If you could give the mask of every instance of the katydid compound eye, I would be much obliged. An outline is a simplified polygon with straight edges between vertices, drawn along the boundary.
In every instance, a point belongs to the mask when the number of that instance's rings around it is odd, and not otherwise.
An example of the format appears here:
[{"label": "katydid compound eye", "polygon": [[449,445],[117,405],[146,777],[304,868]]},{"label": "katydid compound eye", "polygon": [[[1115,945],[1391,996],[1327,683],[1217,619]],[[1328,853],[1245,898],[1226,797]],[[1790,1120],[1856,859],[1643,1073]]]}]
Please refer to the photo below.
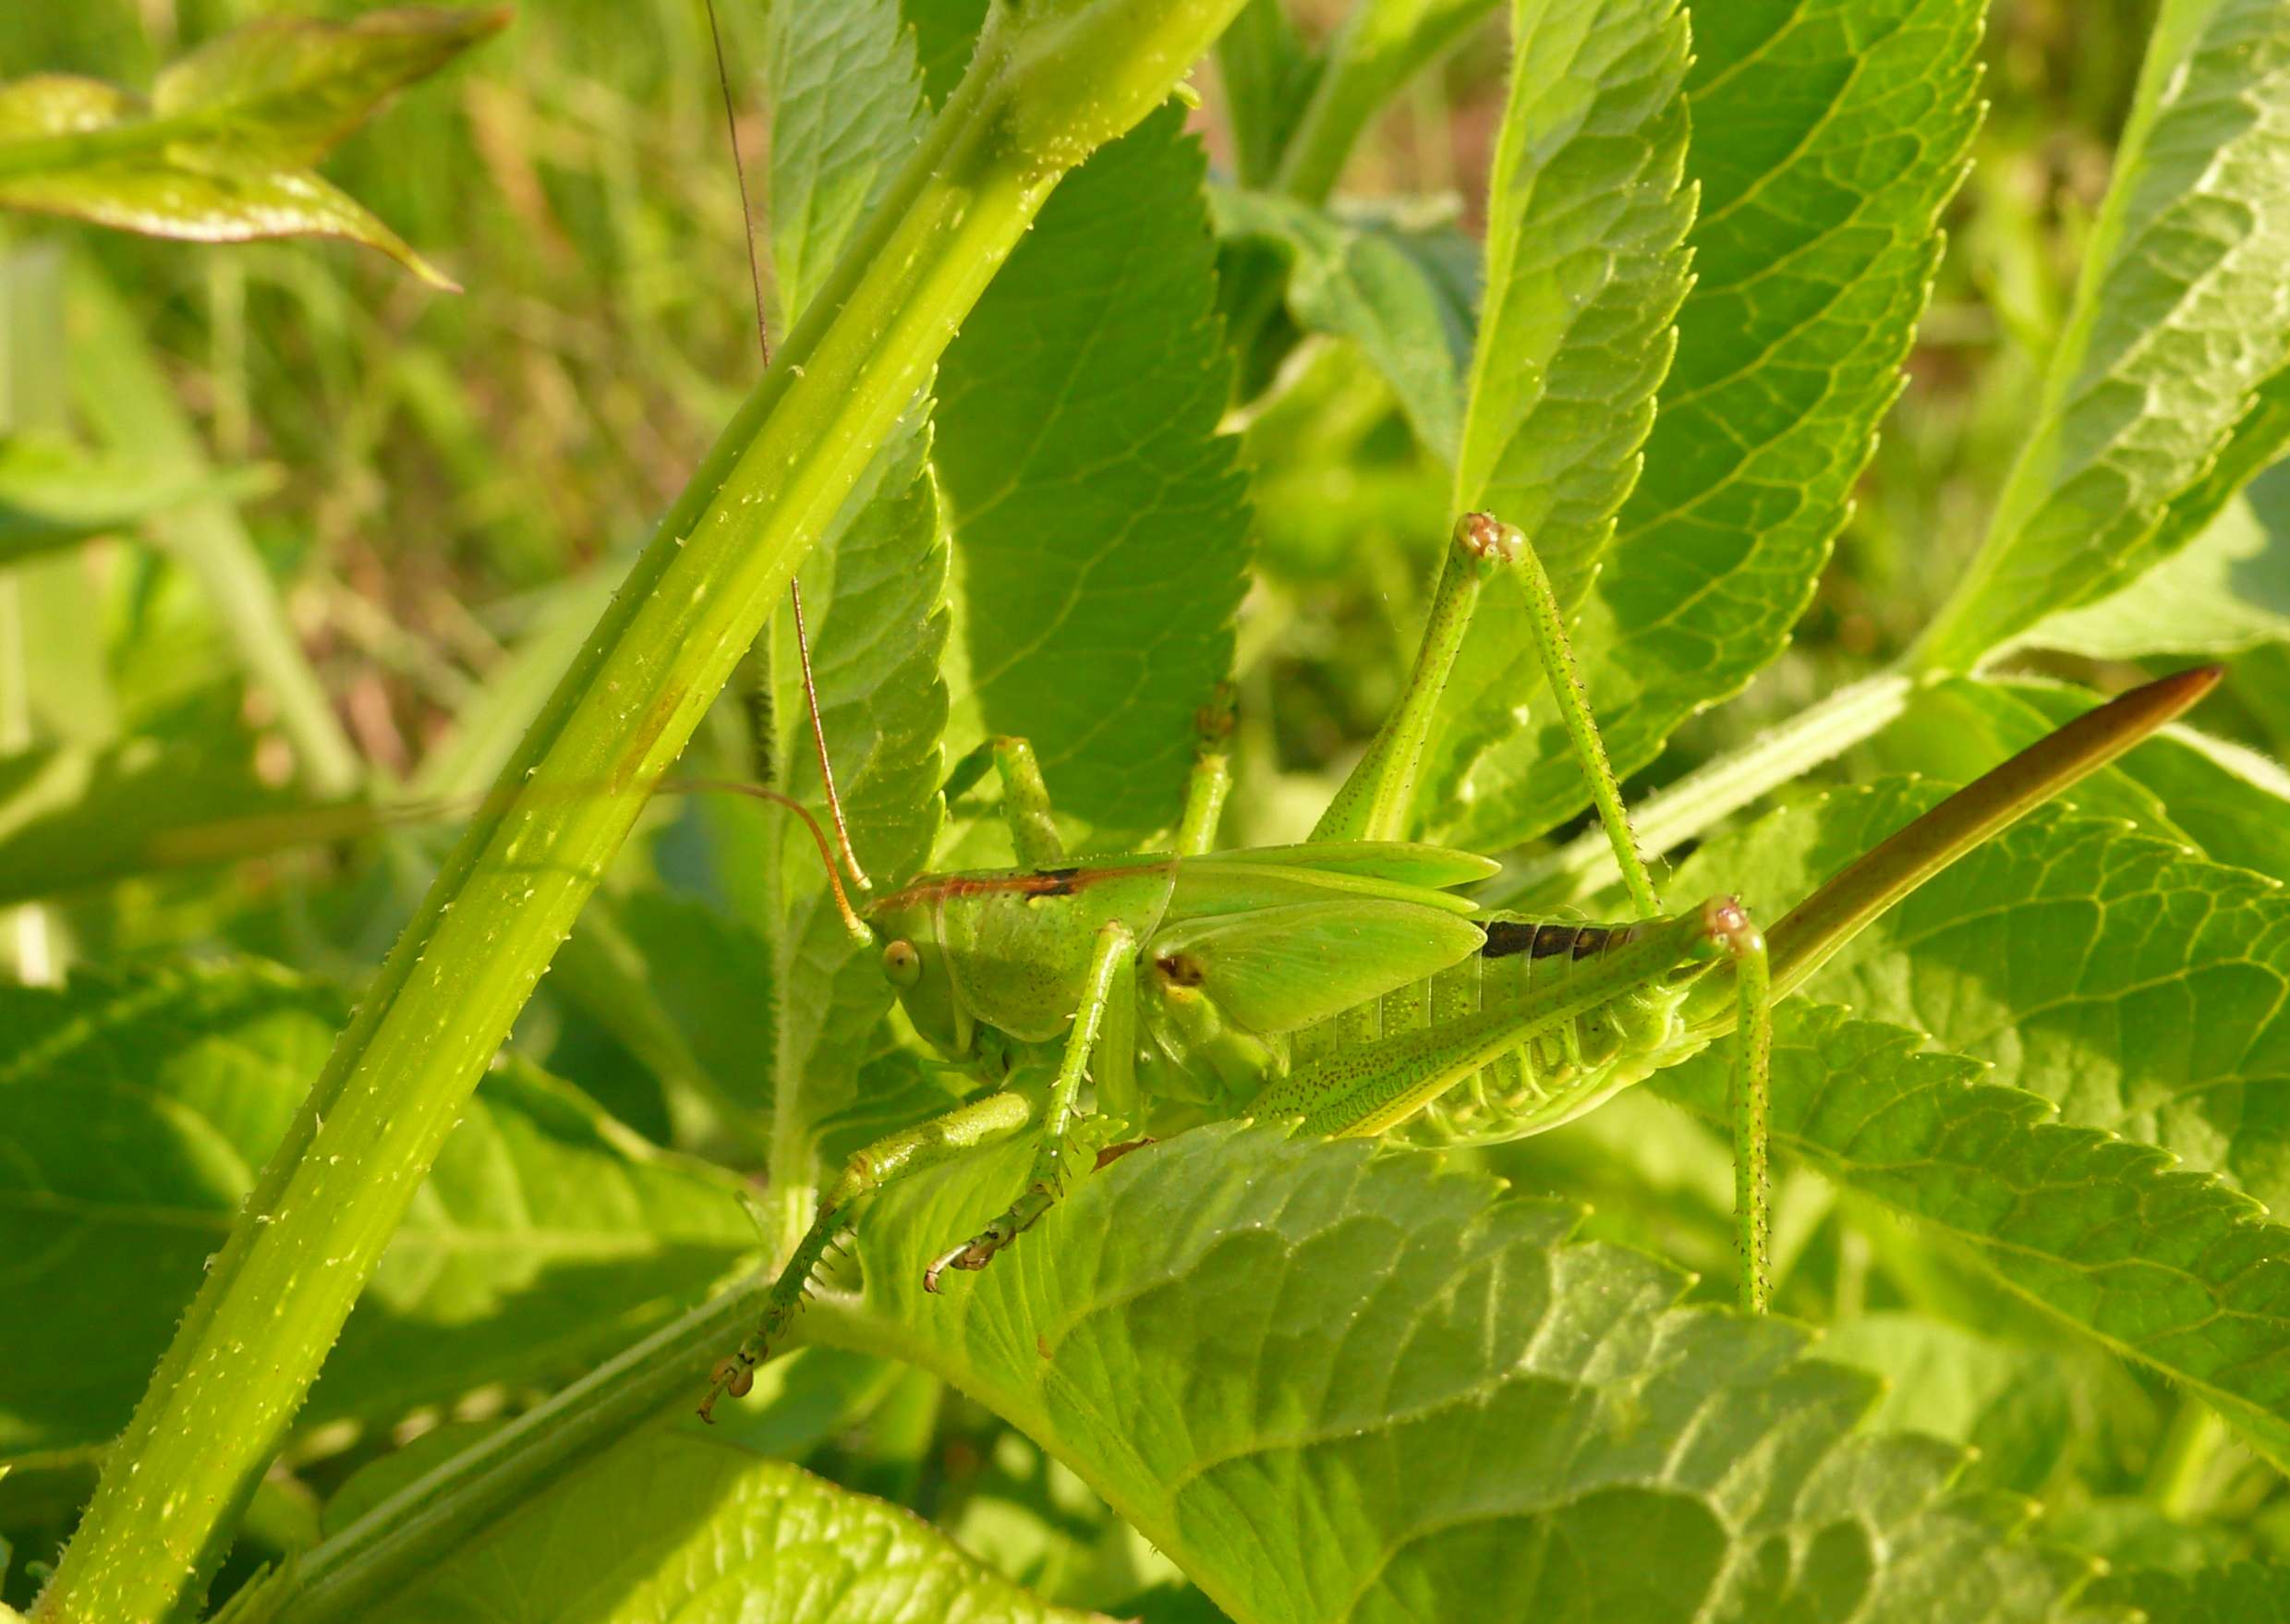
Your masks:
[{"label": "katydid compound eye", "polygon": [[920,980],[921,965],[919,953],[911,943],[903,939],[894,939],[884,948],[882,962],[886,976],[893,985],[902,988],[911,988]]}]

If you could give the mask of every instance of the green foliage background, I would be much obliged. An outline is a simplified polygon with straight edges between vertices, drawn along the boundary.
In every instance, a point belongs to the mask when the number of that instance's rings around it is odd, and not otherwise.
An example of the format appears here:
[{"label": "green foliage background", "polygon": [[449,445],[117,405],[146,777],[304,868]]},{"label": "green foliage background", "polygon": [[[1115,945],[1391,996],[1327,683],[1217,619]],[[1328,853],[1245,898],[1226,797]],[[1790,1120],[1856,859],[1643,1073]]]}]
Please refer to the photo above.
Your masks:
[{"label": "green foliage background", "polygon": [[[1008,860],[971,752],[995,733],[1030,735],[1078,849],[1146,839],[1174,820],[1197,709],[1230,674],[1241,697],[1230,844],[1299,840],[1401,684],[1451,513],[1485,501],[1545,539],[1611,748],[1634,794],[1685,782],[1650,818],[1673,902],[1737,890],[1769,915],[1959,782],[2114,688],[2204,655],[2231,668],[2205,711],[1944,877],[1828,966],[1781,1024],[1777,1321],[1732,1316],[1722,1065],[1710,1056],[1544,1140],[1440,1161],[1218,1125],[1114,1163],[987,1275],[927,1300],[920,1263],[1006,1201],[1019,1149],[884,1198],[780,1363],[724,1427],[600,1425],[571,1465],[453,1530],[382,1617],[645,1618],[736,1594],[761,1618],[1554,1617],[2266,1618],[2290,1609],[2290,511],[2277,458],[2290,431],[2290,10],[2275,0],[1451,1],[1344,7],[1251,0],[1189,110],[1171,103],[1072,175],[988,289],[803,573],[829,749],[877,878]],[[178,1317],[444,843],[357,808],[485,790],[760,366],[706,16],[682,0],[556,0],[349,138],[324,174],[466,294],[437,297],[380,256],[289,242],[192,249],[0,213],[0,951],[22,982],[0,1000],[0,1600],[28,1607]],[[692,1316],[801,1230],[818,1174],[873,1133],[951,1102],[826,905],[809,842],[751,804],[687,800],[647,816],[415,1197],[212,1590],[254,1618],[374,1615],[332,1584],[405,1486],[657,1382],[723,1339]],[[786,337],[958,79],[983,4],[722,3],[775,340]],[[1514,902],[1608,910],[1574,771],[1512,604],[1495,600],[1475,630],[1433,746],[1431,834],[1508,857]],[[0,15],[0,81],[54,70],[143,86],[183,49],[274,8],[217,0],[91,0]],[[782,615],[686,754],[694,770],[818,794]],[[1334,38],[1350,74],[1310,105],[1307,43]]]}]

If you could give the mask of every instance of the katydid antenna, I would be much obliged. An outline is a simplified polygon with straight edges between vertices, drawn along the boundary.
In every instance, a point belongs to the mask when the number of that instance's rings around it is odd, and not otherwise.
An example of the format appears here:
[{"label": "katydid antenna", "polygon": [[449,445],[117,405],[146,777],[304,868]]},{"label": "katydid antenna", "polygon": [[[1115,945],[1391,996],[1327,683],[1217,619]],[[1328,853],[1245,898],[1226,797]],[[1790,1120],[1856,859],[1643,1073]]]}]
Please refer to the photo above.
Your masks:
[{"label": "katydid antenna", "polygon": [[[827,806],[840,854],[854,888],[865,893],[872,887],[851,842],[824,736],[811,661],[800,584],[791,576],[789,587],[794,632],[801,675]],[[730,148],[738,188],[760,357],[767,370],[770,362],[770,345],[754,222],[736,120],[735,104],[714,0],[705,0]]]}]

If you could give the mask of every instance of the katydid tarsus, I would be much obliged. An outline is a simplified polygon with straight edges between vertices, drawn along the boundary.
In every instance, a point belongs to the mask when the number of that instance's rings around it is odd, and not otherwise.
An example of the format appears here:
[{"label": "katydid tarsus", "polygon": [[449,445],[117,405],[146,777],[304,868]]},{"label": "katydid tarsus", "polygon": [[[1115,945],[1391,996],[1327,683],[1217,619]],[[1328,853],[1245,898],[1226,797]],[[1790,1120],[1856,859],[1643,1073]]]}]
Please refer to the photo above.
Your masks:
[{"label": "katydid tarsus", "polygon": [[[980,1084],[978,1097],[856,1153],[822,1195],[815,1222],[781,1271],[757,1330],[719,1366],[700,1412],[751,1387],[753,1369],[785,1335],[818,1266],[856,1218],[862,1198],[911,1173],[1022,1134],[1034,1136],[1032,1169],[1008,1208],[930,1265],[925,1284],[937,1291],[947,1270],[979,1269],[1047,1214],[1101,1146],[1222,1116],[1289,1120],[1303,1133],[1442,1145],[1501,1143],[1561,1126],[1633,1084],[1736,1034],[1733,1091],[1739,1301],[1751,1313],[1765,1307],[1765,1096],[1771,1008],[1851,937],[1934,873],[2190,707],[2218,680],[2216,667],[2188,671],[2127,693],[2042,740],[1876,846],[1763,933],[1736,897],[1666,913],[1634,840],[1569,653],[1562,617],[1531,547],[1514,527],[1475,513],[1457,524],[1419,658],[1401,700],[1303,845],[1215,852],[1216,814],[1230,781],[1219,737],[1206,743],[1169,850],[1073,862],[1061,851],[1043,779],[1024,740],[994,743],[1017,868],[922,877],[844,916],[875,949],[917,1034]],[[1609,923],[1483,911],[1456,892],[1496,870],[1481,855],[1413,842],[1417,771],[1440,695],[1485,580],[1513,571],[1526,587],[1545,667],[1619,863],[1635,916]]]}]

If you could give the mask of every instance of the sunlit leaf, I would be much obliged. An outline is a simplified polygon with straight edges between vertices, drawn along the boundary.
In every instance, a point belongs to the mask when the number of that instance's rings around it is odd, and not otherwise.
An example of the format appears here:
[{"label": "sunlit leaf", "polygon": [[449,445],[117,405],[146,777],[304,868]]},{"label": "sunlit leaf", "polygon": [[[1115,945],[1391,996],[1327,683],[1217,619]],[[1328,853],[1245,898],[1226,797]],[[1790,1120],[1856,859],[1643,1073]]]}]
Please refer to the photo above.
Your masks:
[{"label": "sunlit leaf", "polygon": [[[2290,884],[2290,773],[2267,757],[2188,727],[2169,728],[2121,761],[2075,786],[2070,802],[2081,810],[2131,820],[2151,834],[2191,842],[2218,862],[2253,869]],[[1874,743],[1886,765],[1957,782],[1969,781],[2092,707],[2096,697],[2067,686],[2024,680],[2006,683],[1955,679],[1920,691],[1906,714]]]},{"label": "sunlit leaf", "polygon": [[0,204],[164,236],[222,242],[305,234],[338,236],[376,248],[439,286],[454,286],[386,226],[309,167],[406,84],[428,75],[508,22],[507,11],[381,11],[345,24],[288,18],[262,20],[202,46],[160,73],[147,105],[125,91],[90,79],[43,75],[0,87]]},{"label": "sunlit leaf", "polygon": [[920,1286],[925,1260],[1006,1202],[1024,1178],[1024,1145],[903,1185],[871,1206],[861,1225],[864,1296],[821,1295],[803,1322],[811,1337],[910,1358],[987,1404],[1064,1460],[1241,1623],[1342,1618],[2042,1618],[2060,1616],[2074,1573],[2019,1542],[2017,1509],[1950,1489],[1956,1452],[1933,1443],[1854,1436],[1874,1395],[1871,1378],[1810,1358],[1799,1329],[1675,1307],[1683,1279],[1641,1254],[1567,1240],[1577,1215],[1422,1157],[1290,1139],[1266,1128],[1213,1127],[1132,1153],[1086,1181],[991,1268],[934,1298]]},{"label": "sunlit leaf", "polygon": [[[2227,653],[2272,641],[2290,640],[2290,464],[2276,464],[2215,511],[2192,539],[2172,551],[2157,547],[2161,561],[2113,594],[2046,618],[2027,634],[2031,644],[2102,659],[2132,659],[2157,653]],[[2290,398],[2283,405],[2253,409],[2280,419],[2273,431],[2290,436]]]},{"label": "sunlit leaf", "polygon": [[[1993,1067],[1993,1082],[2052,1100],[2067,1122],[2166,1147],[2197,1170],[2216,1172],[2278,1212],[2290,1207],[2290,1122],[2272,1106],[2290,1074],[2290,897],[2278,880],[2210,861],[2179,842],[2137,832],[2121,822],[2042,811],[1960,860],[1874,923],[1814,976],[1811,990],[1870,1018],[1920,1031]],[[1787,808],[1700,851],[1678,871],[1677,895],[1738,891],[1769,919],[1941,795],[1933,784],[1896,778]]]},{"label": "sunlit leaf", "polygon": [[672,1431],[639,1434],[535,1497],[367,1616],[378,1624],[502,1624],[508,1619],[573,1624],[656,1624],[671,1618],[736,1618],[743,1624],[1083,1624],[1091,1616],[1049,1606],[984,1567],[913,1514],[724,1443]]},{"label": "sunlit leaf", "polygon": [[[2190,528],[2163,522],[2172,501],[2204,479],[2252,408],[2251,394],[2280,370],[2290,341],[2290,10],[2282,0],[2170,0],[2163,8],[2066,330],[2051,354],[2042,404],[1997,505],[1983,551],[1929,633],[1922,651],[1933,664],[1962,670],[2051,612],[2101,598],[2192,537]],[[2253,431],[2280,444],[2279,405],[2260,405],[2269,428]]]},{"label": "sunlit leaf", "polygon": [[[2048,1101],[1988,1081],[1979,1061],[1923,1048],[1919,1035],[1880,1023],[1854,1020],[1835,1006],[1796,1001],[1779,1012],[1775,1038],[1772,1129],[1775,1145],[1851,1189],[1931,1225],[2023,1297],[2121,1353],[2163,1370],[2227,1415],[2276,1460],[2290,1460],[2290,1233],[2249,1198],[2202,1174],[2176,1170],[2157,1147],[2054,1121]],[[1723,1122],[1732,1057],[1720,1048],[1661,1077],[1660,1092]]]},{"label": "sunlit leaf", "polygon": [[769,259],[774,276],[774,326],[784,333],[806,307],[844,244],[920,135],[925,124],[913,34],[902,27],[896,0],[770,0],[766,78],[772,127],[768,193]]},{"label": "sunlit leaf", "polygon": [[[1894,399],[1939,256],[1935,220],[1960,180],[1978,115],[1978,43],[1984,7],[1969,0],[1759,0],[1694,10],[1693,64],[1684,86],[1693,130],[1686,174],[1701,191],[1692,235],[1694,285],[1678,314],[1678,351],[1644,452],[1645,476],[1631,494],[1575,630],[1588,689],[1617,771],[1627,774],[1652,761],[1680,721],[1732,694],[1782,650],[1812,593],[1882,415]],[[1440,837],[1488,850],[1543,830],[1587,800],[1571,749],[1548,704],[1523,621],[1492,595],[1473,648],[1511,657],[1467,663],[1448,702],[1455,716],[1429,799]]]}]

